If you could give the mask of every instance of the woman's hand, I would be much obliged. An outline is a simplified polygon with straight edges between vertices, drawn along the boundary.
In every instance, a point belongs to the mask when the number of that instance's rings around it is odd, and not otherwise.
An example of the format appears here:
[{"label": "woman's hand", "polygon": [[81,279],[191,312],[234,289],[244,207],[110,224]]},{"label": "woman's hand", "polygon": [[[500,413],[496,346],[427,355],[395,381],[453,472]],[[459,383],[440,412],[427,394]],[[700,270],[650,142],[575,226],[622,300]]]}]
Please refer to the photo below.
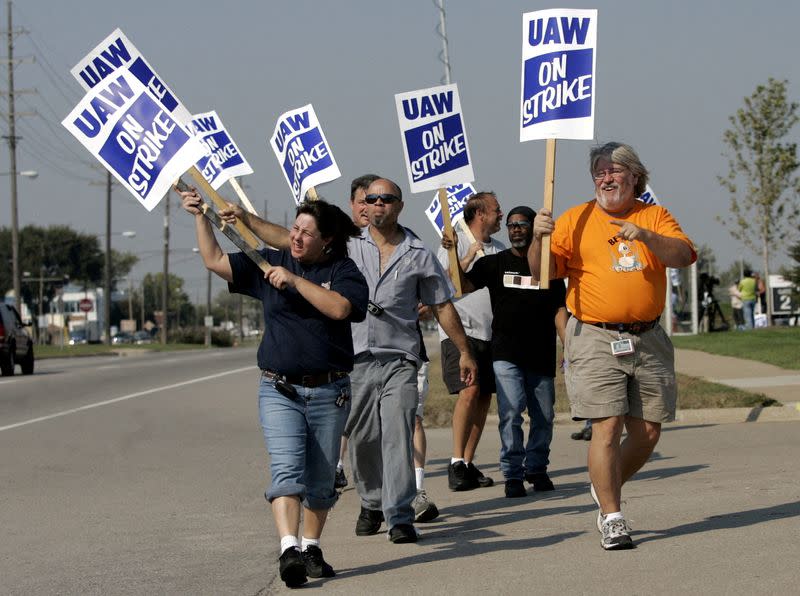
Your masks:
[{"label": "woman's hand", "polygon": [[277,289],[282,290],[288,287],[295,287],[298,277],[282,267],[278,266],[272,266],[269,271],[265,275],[266,280]]}]

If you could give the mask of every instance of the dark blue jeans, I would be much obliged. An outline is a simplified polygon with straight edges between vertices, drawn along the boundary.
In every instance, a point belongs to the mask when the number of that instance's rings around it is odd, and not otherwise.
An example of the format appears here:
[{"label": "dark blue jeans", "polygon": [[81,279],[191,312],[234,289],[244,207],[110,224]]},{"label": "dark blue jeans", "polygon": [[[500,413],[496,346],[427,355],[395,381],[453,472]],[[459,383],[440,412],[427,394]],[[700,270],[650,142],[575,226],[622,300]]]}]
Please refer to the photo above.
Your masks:
[{"label": "dark blue jeans", "polygon": [[[532,373],[524,368],[507,361],[494,361],[493,365],[496,379],[499,421],[499,429],[501,441],[500,458],[500,467],[505,479],[523,479],[526,474],[545,472],[549,463],[550,445],[553,433],[555,392],[553,378]],[[526,409],[530,420],[530,427],[527,441],[524,445],[523,420],[522,414]]]}]

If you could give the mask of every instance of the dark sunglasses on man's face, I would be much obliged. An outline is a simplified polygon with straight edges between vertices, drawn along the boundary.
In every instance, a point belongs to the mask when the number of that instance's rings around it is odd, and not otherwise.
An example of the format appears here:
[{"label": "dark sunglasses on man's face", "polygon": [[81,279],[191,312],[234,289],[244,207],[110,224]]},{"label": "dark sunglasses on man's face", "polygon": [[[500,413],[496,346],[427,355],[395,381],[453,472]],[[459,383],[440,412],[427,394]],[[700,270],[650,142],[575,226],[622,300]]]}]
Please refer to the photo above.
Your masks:
[{"label": "dark sunglasses on man's face", "polygon": [[365,196],[365,200],[367,204],[375,204],[379,198],[384,204],[390,204],[395,202],[400,201],[400,198],[394,195],[388,194],[369,194]]},{"label": "dark sunglasses on man's face", "polygon": [[509,230],[517,228],[525,230],[529,229],[531,227],[531,223],[527,221],[517,221],[511,222],[506,224],[506,226]]}]

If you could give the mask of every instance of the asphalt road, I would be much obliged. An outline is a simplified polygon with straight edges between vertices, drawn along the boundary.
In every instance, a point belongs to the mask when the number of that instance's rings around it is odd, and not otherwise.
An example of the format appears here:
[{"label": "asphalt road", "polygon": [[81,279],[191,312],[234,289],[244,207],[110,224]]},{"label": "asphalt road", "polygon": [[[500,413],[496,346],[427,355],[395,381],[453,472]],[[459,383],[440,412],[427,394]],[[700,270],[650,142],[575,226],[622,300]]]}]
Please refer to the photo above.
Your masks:
[{"label": "asphalt road", "polygon": [[35,376],[4,379],[0,385],[0,529],[0,592],[7,594],[254,594],[269,582],[271,569],[264,563],[275,541],[272,522],[262,495],[268,478],[267,461],[257,417],[255,350],[215,350],[207,352],[152,354],[122,358],[94,358],[40,361]]},{"label": "asphalt road", "polygon": [[[256,415],[256,375],[253,349],[40,362],[35,376],[0,381],[0,594],[267,594],[288,592],[276,575],[277,542],[271,516],[262,495],[268,479],[267,460]],[[510,593],[663,594],[796,593],[797,538],[800,533],[800,422],[759,423],[666,427],[655,457],[624,491],[624,509],[634,529],[635,551],[609,553],[601,550],[587,487],[585,444],[567,438],[574,425],[557,426],[550,462],[556,492],[511,500],[504,498],[502,486],[455,494],[445,488],[451,433],[446,429],[428,430],[428,491],[443,513],[436,521],[420,526],[424,536],[417,545],[392,545],[383,534],[359,538],[352,533],[360,502],[349,486],[332,513],[322,540],[327,558],[339,572],[337,578],[311,581],[305,589],[346,594],[455,594]],[[479,452],[479,466],[497,479],[498,432],[487,426]]]}]

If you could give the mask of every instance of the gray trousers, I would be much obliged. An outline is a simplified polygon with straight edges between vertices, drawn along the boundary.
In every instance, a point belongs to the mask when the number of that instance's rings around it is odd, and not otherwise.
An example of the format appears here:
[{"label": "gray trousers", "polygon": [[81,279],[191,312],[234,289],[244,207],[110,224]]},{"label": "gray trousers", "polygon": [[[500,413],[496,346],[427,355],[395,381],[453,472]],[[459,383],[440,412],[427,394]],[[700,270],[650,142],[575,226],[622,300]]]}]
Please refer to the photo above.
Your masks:
[{"label": "gray trousers", "polygon": [[351,374],[352,400],[350,413],[344,432],[349,436],[349,451],[354,482],[364,508],[383,511],[389,529],[399,524],[413,524],[414,513],[411,503],[416,494],[412,446],[415,413],[417,405],[417,368],[413,362],[399,358],[382,362],[372,358],[366,360],[357,361]]}]

